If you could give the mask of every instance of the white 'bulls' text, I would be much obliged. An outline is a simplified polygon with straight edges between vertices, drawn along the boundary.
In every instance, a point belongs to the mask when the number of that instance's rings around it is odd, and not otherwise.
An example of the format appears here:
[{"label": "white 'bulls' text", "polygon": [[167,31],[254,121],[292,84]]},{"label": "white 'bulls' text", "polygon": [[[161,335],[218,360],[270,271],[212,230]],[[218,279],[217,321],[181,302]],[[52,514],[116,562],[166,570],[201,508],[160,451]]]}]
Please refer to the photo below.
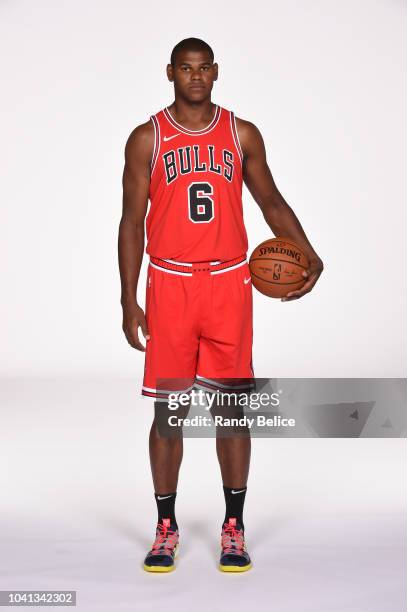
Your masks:
[{"label": "white 'bulls' text", "polygon": [[185,175],[191,173],[201,173],[211,172],[223,176],[228,182],[232,181],[234,169],[234,156],[232,152],[226,149],[222,149],[221,160],[217,164],[215,149],[215,145],[207,145],[207,150],[199,145],[180,147],[175,150],[171,150],[163,154],[162,157],[166,174],[166,180],[168,184],[177,179],[178,175]]}]

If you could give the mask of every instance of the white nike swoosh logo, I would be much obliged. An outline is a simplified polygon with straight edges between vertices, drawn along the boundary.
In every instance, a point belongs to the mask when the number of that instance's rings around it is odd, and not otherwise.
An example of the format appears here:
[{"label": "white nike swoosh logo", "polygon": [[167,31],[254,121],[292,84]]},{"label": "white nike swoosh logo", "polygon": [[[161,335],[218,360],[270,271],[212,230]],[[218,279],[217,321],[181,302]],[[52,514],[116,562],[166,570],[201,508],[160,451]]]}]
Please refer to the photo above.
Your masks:
[{"label": "white nike swoosh logo", "polygon": [[158,501],[159,500],[162,500],[172,497],[172,495],[167,495],[169,496],[157,496]]},{"label": "white nike swoosh logo", "polygon": [[231,492],[232,494],[236,494],[241,493],[245,491],[245,489],[243,490],[238,491],[232,490]]},{"label": "white nike swoosh logo", "polygon": [[251,277],[250,277],[246,279],[244,279],[244,283],[247,284],[251,279]]},{"label": "white nike swoosh logo", "polygon": [[163,137],[163,141],[165,141],[165,142],[170,140],[174,138],[179,135],[181,134],[178,133],[176,134],[175,134],[171,136],[166,137],[166,136]]}]

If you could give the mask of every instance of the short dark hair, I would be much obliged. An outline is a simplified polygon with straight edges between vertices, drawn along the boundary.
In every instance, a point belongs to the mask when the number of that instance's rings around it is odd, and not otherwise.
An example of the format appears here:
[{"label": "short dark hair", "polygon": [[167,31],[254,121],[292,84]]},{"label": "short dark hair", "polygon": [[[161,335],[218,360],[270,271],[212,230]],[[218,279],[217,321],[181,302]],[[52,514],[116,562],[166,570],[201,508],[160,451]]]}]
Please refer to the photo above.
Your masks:
[{"label": "short dark hair", "polygon": [[176,56],[180,51],[188,50],[193,51],[207,51],[209,54],[213,63],[214,59],[214,54],[212,49],[209,44],[204,41],[200,39],[191,37],[181,40],[173,49],[171,53],[171,64],[174,68]]}]

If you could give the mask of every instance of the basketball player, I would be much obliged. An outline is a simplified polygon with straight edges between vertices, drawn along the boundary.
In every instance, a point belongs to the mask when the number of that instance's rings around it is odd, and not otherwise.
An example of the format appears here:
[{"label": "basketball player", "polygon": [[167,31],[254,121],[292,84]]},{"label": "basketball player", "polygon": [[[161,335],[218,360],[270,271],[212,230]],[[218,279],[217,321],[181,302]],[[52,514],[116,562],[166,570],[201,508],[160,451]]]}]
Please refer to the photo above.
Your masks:
[{"label": "basketball player", "polygon": [[[252,362],[252,290],[247,256],[248,242],[242,213],[242,181],[246,184],[274,235],[292,238],[307,255],[310,263],[303,289],[287,294],[283,301],[299,299],[313,288],[323,269],[322,261],[312,247],[293,211],[278,191],[267,163],[264,142],[258,129],[251,122],[235,117],[234,113],[211,101],[211,91],[219,73],[211,47],[201,39],[187,38],[174,47],[166,76],[174,85],[175,101],[133,130],[126,144],[123,180],[123,212],[119,233],[119,261],[122,287],[123,329],[130,346],[146,353],[142,394],[154,400],[156,409],[168,395],[168,390],[158,388],[159,377],[190,381],[180,392],[190,390],[194,384],[212,390],[219,379],[249,379],[254,377]],[[178,475],[183,453],[182,437],[167,437],[160,435],[154,418],[149,439],[150,458],[158,515],[155,541],[144,562],[146,571],[165,572],[173,570],[179,537],[175,509]],[[250,436],[242,437],[217,437],[216,446],[222,477],[226,508],[222,525],[220,567],[224,571],[245,571],[252,565],[245,543],[243,514],[250,460]],[[147,277],[145,314],[137,300],[137,286],[144,250],[144,225],[145,221],[149,260]],[[146,341],[145,347],[139,340],[139,326]],[[151,205],[147,217],[148,199]]]}]

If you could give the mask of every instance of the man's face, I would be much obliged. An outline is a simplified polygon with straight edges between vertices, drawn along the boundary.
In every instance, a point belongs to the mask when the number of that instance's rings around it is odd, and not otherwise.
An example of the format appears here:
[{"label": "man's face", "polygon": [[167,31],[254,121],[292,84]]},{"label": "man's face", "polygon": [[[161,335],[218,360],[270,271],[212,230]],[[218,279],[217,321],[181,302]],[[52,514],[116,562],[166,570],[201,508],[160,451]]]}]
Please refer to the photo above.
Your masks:
[{"label": "man's face", "polygon": [[202,51],[181,51],[176,55],[174,68],[170,63],[167,67],[167,75],[169,80],[174,83],[176,92],[186,99],[191,102],[195,101],[198,102],[208,98],[213,87],[213,82],[217,79],[218,73],[218,65],[212,62],[209,53]]}]

